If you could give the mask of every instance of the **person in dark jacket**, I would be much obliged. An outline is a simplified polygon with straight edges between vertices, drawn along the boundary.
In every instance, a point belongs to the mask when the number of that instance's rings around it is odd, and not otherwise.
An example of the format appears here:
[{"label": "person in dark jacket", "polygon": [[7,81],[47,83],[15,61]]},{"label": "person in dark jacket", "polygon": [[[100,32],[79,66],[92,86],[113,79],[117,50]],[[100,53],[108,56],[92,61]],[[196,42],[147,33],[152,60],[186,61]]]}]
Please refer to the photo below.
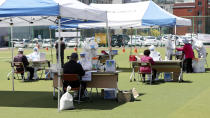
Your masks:
[{"label": "person in dark jacket", "polygon": [[[78,54],[76,53],[72,53],[70,57],[70,61],[68,61],[68,62],[64,64],[63,71],[64,74],[78,74],[80,76],[84,76],[85,74],[85,73],[84,69],[83,69],[81,64],[77,63],[78,59]],[[75,82],[71,83],[64,81],[63,86],[66,87],[69,85],[72,87],[79,87],[80,85],[80,81]],[[83,96],[84,92],[84,91],[86,88],[86,84],[85,82],[81,82],[82,86],[81,91],[81,96]]]},{"label": "person in dark jacket", "polygon": [[[26,56],[23,54],[23,50],[24,49],[20,48],[19,47],[17,56],[14,57],[14,62],[22,62],[24,66],[24,68],[17,68],[17,71],[23,71],[25,68],[25,70],[30,72],[30,75],[29,80],[33,80],[32,79],[34,76],[34,68],[30,67],[29,68],[29,63]],[[22,79],[24,77],[24,73],[21,73]]]},{"label": "person in dark jacket", "polygon": [[[61,40],[60,47],[60,52],[61,60],[60,58],[61,62],[62,68],[64,65],[64,51],[66,47],[65,43],[63,42],[63,38],[59,39]],[[56,47],[56,52],[57,62],[58,60],[58,46],[59,42],[56,42],[55,49]]]}]

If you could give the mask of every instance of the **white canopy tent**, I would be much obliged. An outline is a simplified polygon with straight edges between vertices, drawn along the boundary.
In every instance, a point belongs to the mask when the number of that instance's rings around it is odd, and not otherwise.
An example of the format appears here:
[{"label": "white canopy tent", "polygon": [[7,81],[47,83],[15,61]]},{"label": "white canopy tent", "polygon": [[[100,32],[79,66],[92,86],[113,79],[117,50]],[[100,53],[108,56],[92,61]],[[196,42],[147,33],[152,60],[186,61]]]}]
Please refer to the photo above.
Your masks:
[{"label": "white canopy tent", "polygon": [[[166,11],[160,7],[152,1],[145,1],[143,2],[130,3],[122,4],[93,4],[89,5],[99,9],[107,11],[107,16],[108,20],[109,28],[116,29],[120,28],[124,29],[129,28],[143,28],[153,26],[191,26],[191,20],[189,19],[182,18],[174,15]],[[97,27],[95,28],[102,27],[106,27],[105,23],[82,23],[78,25],[79,28],[83,28],[87,27],[92,28]]]},{"label": "white canopy tent", "polygon": [[[13,27],[16,26],[34,26],[53,25],[58,24],[59,28],[59,40],[60,38],[60,25],[61,27],[60,22],[61,17],[78,19],[91,20],[102,21],[106,22],[107,20],[107,15],[106,11],[100,10],[98,10],[92,7],[82,3],[76,0],[17,0],[1,0],[0,3],[0,27],[10,27],[11,29],[11,41],[13,38]],[[61,54],[59,53],[58,68],[58,88],[60,88],[60,80],[61,70],[60,55]],[[58,91],[58,109],[59,111],[60,99],[60,91]],[[14,67],[12,71],[13,73],[13,77],[12,81],[13,85],[13,92],[14,90]],[[13,44],[12,45],[12,63],[13,61],[14,55]],[[59,51],[60,52],[60,46],[59,44],[58,49]]]}]

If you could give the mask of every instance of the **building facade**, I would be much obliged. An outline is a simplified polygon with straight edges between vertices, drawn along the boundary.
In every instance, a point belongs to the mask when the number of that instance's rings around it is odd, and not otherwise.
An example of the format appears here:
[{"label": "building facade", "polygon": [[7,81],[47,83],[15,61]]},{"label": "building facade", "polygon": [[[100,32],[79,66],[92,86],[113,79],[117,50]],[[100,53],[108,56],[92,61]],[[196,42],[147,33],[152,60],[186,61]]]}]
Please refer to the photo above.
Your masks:
[{"label": "building facade", "polygon": [[182,34],[189,33],[210,33],[210,32],[209,28],[210,24],[208,21],[210,20],[210,18],[206,16],[209,16],[210,14],[210,0],[187,0],[189,1],[179,2],[175,3],[173,9],[173,11],[174,15],[175,15],[186,18],[191,19],[192,23],[192,26],[190,27],[185,27],[177,28],[177,34],[184,35]]}]

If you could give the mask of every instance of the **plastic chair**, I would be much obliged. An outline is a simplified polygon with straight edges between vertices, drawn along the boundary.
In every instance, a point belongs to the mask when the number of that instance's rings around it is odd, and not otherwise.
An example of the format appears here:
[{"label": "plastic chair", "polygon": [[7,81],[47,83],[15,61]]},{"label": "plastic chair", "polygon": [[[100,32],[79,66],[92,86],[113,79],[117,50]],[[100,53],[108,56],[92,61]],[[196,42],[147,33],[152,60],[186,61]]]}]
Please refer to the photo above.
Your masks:
[{"label": "plastic chair", "polygon": [[[79,91],[79,96],[78,103],[80,103],[80,100],[81,88],[80,76],[77,74],[63,74],[63,76],[62,80],[70,83],[73,82],[79,81],[80,82],[80,86],[78,87],[73,88],[75,87],[71,87],[71,90],[75,91]],[[65,90],[68,88],[63,88]]]},{"label": "plastic chair", "polygon": [[[140,68],[139,69],[138,75],[141,75],[141,82],[143,78],[143,74],[145,74],[145,78],[143,79],[146,79],[146,74],[147,76],[147,78],[150,79],[150,84],[152,84],[152,70],[151,63],[145,62],[141,62],[140,64],[139,62],[139,67],[143,67],[147,67],[151,68],[151,72],[142,72],[141,73]],[[149,75],[151,76],[148,76]],[[138,77],[139,79],[139,76]]]},{"label": "plastic chair", "polygon": [[[12,63],[11,61],[11,66],[12,68],[14,64],[14,74],[16,74],[19,80],[19,78],[18,74],[21,74],[22,80],[26,79],[25,78],[24,76],[25,70],[24,66],[22,62],[13,62],[13,65]],[[12,70],[10,73],[8,73],[7,77],[9,81],[9,77],[11,73],[12,75]]]}]

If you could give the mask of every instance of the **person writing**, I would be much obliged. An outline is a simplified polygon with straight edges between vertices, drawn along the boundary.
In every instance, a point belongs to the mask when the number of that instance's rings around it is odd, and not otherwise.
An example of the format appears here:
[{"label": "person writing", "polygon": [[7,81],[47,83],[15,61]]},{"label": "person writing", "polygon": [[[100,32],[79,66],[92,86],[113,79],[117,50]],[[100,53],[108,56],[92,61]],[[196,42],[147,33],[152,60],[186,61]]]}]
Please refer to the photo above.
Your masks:
[{"label": "person writing", "polygon": [[[141,57],[141,62],[149,63],[154,64],[155,63],[153,59],[151,59],[153,58],[149,56],[150,54],[150,50],[146,49],[148,50],[144,50],[144,56]],[[152,82],[154,82],[154,80],[156,77],[156,75],[157,71],[155,69],[151,70],[151,67],[147,66],[148,67],[140,67],[140,72],[146,73],[150,73],[152,70],[153,75],[152,76]],[[145,74],[142,74],[143,78],[143,82],[145,82]]]},{"label": "person writing", "polygon": [[[63,39],[61,36],[60,40],[61,41],[60,44],[60,59],[62,67],[64,66],[64,51],[66,47],[65,42],[64,44]],[[56,50],[56,52],[57,62],[59,60],[58,51],[59,53],[58,47],[59,41],[55,43],[57,44],[55,46]]]},{"label": "person writing", "polygon": [[[22,68],[17,68],[17,71],[23,71],[25,68],[25,70],[30,72],[30,77],[27,79],[32,80],[34,76],[34,68],[30,67],[29,68],[29,63],[26,56],[23,54],[23,49],[21,48],[18,49],[18,53],[14,58],[14,62],[22,62],[24,67]],[[24,73],[21,73],[22,79],[24,77]]]},{"label": "person writing", "polygon": [[184,54],[183,70],[187,72],[188,73],[192,73],[193,71],[192,64],[192,60],[194,57],[194,53],[192,47],[192,46],[188,41],[186,38],[184,41],[183,39],[184,46],[180,48],[176,48],[177,51],[182,51]]},{"label": "person writing", "polygon": [[[83,69],[81,64],[77,63],[78,59],[78,54],[76,53],[72,53],[70,57],[70,61],[68,61],[68,62],[64,64],[63,71],[64,74],[78,74],[80,76],[84,76],[85,74],[85,73],[84,69]],[[72,87],[79,87],[80,85],[80,81],[78,81],[71,83],[64,81],[63,84],[64,87],[67,87],[69,85]],[[81,82],[82,87],[81,88],[81,96],[85,95],[84,94],[84,92],[86,88],[86,84],[85,82]]]}]

